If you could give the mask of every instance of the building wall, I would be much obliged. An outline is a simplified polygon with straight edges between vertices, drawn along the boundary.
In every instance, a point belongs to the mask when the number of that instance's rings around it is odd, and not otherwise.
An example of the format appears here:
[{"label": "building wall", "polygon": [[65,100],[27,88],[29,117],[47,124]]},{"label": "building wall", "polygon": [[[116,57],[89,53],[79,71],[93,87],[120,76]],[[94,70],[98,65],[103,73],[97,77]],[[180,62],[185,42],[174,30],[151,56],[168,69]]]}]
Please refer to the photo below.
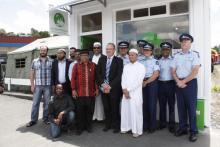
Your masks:
[{"label": "building wall", "polygon": [[18,48],[16,47],[0,47],[0,54],[4,54],[15,50],[16,49]]},{"label": "building wall", "polygon": [[[198,99],[205,99],[205,125],[208,126],[210,125],[210,112],[211,90],[211,64],[210,41],[210,20],[209,13],[210,9],[209,0],[189,0],[190,9],[189,12],[190,32],[194,37],[195,40],[193,44],[192,49],[198,51],[200,54],[201,62],[201,66],[200,71],[198,75]],[[102,39],[103,47],[103,51],[105,54],[105,47],[108,42],[112,42],[116,43],[115,24],[114,20],[115,16],[114,15],[114,11],[118,9],[129,8],[139,6],[145,4],[154,5],[168,2],[177,1],[179,0],[156,0],[158,1],[152,0],[120,0],[122,1],[113,0],[109,1],[107,0],[107,6],[106,8],[102,5],[96,1],[80,5],[72,8],[72,15],[70,15],[70,29],[69,27],[70,33],[70,46],[74,46],[78,48],[80,46],[79,42],[80,42],[81,17],[80,16],[84,14],[88,14],[101,11],[102,13],[102,23],[103,21],[102,27],[103,41]]]}]

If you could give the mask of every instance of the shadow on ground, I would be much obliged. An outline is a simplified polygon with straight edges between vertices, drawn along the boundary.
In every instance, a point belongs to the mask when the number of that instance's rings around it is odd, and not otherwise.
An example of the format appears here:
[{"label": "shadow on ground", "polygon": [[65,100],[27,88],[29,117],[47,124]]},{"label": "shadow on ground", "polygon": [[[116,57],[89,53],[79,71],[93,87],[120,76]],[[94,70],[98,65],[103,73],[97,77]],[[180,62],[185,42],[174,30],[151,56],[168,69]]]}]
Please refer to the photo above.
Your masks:
[{"label": "shadow on ground", "polygon": [[[73,130],[67,133],[63,133],[58,139],[54,140],[53,141],[53,142],[57,142],[61,141],[75,146],[86,147],[166,147],[202,147],[209,147],[210,145],[210,133],[208,129],[207,129],[198,135],[198,141],[194,143],[189,142],[188,140],[188,136],[176,137],[165,129],[161,131],[162,130],[154,132],[156,133],[150,134],[144,133],[141,137],[137,138],[133,138],[131,134],[113,134],[111,129],[109,132],[104,132],[102,131],[103,125],[99,123],[95,123],[93,126],[93,133],[87,133],[85,130],[82,135],[78,136],[75,135],[75,131]],[[24,126],[19,127],[16,131],[18,131],[22,133],[27,133],[31,132],[39,135],[39,136],[47,138],[48,140],[52,140],[52,139],[49,134],[49,126],[45,125],[42,121],[39,121],[38,124],[30,128],[28,128]]]}]

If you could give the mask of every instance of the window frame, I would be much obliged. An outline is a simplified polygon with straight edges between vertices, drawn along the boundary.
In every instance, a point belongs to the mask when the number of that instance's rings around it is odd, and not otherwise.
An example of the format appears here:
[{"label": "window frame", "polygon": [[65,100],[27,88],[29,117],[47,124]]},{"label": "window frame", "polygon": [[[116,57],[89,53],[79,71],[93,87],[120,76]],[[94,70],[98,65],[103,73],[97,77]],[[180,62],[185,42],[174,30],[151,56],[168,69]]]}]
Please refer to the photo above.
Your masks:
[{"label": "window frame", "polygon": [[[26,67],[26,58],[16,58],[15,61],[15,68],[17,69],[21,69]],[[23,60],[25,61],[22,61]],[[18,62],[20,63],[17,63]]]},{"label": "window frame", "polygon": [[[183,1],[181,0],[170,0],[172,1],[164,2],[158,2],[146,3],[146,5],[139,5],[131,7],[125,7],[118,9],[113,9],[113,25],[114,23],[113,30],[114,42],[117,43],[117,25],[118,23],[131,22],[147,20],[149,20],[157,18],[161,18],[172,17],[188,15],[189,17],[189,33],[191,29],[191,23],[190,6],[190,0],[188,0],[189,9],[187,13],[171,14],[170,13],[170,3],[174,2]],[[131,9],[131,20],[123,21],[116,21],[116,12],[125,9]],[[151,16],[150,13],[150,7],[163,6],[161,5],[166,5],[166,14],[156,15]],[[133,11],[136,9],[140,9],[142,8],[148,8],[148,13],[149,15],[145,17],[142,17],[134,18],[133,13],[134,15]]]}]

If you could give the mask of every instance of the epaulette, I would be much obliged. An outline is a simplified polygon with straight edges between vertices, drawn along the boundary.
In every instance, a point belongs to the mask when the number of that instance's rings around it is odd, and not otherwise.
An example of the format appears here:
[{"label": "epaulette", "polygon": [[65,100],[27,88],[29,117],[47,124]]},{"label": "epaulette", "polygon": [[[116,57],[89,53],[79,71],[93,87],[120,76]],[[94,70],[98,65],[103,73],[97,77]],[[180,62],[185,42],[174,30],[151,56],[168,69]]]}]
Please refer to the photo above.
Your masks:
[{"label": "epaulette", "polygon": [[180,53],[181,52],[177,52],[172,55],[175,56],[175,55]]},{"label": "epaulette", "polygon": [[194,52],[197,54],[198,58],[200,58],[199,52],[194,50],[191,51]]}]

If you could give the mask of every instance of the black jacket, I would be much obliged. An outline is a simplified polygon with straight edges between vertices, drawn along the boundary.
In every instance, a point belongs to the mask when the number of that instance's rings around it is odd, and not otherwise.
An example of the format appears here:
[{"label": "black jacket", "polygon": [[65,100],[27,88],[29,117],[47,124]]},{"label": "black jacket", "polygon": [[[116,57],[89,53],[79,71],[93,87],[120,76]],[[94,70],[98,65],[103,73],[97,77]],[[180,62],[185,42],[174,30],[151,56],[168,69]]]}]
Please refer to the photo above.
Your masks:
[{"label": "black jacket", "polygon": [[[114,91],[121,90],[121,78],[123,70],[123,60],[115,56],[114,56],[112,60],[111,67],[110,65],[109,78],[109,85],[110,85],[112,89],[110,90]],[[106,78],[106,68],[107,56],[101,56],[98,63],[96,70],[96,81],[99,87],[100,86],[104,83],[104,81]]]},{"label": "black jacket", "polygon": [[[58,79],[59,77],[58,65],[58,61],[59,60],[55,59],[52,65],[52,73],[51,71],[52,75],[51,74],[52,81],[52,85],[55,85],[60,84]],[[71,86],[70,81],[68,75],[69,67],[72,61],[71,61],[68,59],[66,59],[66,63],[65,76],[66,82],[61,84],[63,85],[63,87],[66,93],[67,91],[68,93],[71,92]]]},{"label": "black jacket", "polygon": [[64,111],[64,114],[67,114],[69,111],[74,110],[75,107],[73,103],[72,98],[68,95],[64,95],[66,94],[62,95],[62,98],[59,98],[59,97],[55,95],[52,99],[49,104],[49,117],[52,122],[54,118],[57,118],[60,112]]}]

